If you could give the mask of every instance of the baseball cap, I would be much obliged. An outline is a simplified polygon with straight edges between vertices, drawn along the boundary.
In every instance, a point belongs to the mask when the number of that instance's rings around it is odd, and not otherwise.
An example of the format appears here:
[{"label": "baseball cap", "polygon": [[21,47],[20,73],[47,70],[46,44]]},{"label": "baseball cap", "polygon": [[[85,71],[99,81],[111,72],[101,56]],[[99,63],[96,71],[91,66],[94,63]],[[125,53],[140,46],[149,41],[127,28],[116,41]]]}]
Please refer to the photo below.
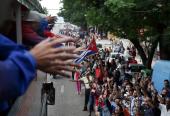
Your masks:
[{"label": "baseball cap", "polygon": [[24,21],[33,22],[40,22],[42,18],[42,17],[39,12],[35,11],[29,11],[28,15],[23,18]]}]

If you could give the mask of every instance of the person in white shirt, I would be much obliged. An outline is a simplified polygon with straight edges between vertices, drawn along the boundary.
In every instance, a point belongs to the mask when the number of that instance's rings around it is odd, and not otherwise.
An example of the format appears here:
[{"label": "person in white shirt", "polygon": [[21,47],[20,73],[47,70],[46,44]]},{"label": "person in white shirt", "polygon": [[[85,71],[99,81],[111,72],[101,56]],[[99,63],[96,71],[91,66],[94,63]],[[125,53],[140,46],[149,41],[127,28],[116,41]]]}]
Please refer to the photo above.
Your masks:
[{"label": "person in white shirt", "polygon": [[83,111],[87,111],[87,106],[89,101],[90,91],[91,86],[90,88],[92,80],[92,76],[90,76],[90,72],[88,70],[86,74],[84,77],[83,77],[79,79],[79,80],[83,82],[85,86],[85,102]]},{"label": "person in white shirt", "polygon": [[164,104],[159,104],[159,108],[161,111],[161,116],[170,116],[170,98],[168,96],[166,99],[166,103]]}]

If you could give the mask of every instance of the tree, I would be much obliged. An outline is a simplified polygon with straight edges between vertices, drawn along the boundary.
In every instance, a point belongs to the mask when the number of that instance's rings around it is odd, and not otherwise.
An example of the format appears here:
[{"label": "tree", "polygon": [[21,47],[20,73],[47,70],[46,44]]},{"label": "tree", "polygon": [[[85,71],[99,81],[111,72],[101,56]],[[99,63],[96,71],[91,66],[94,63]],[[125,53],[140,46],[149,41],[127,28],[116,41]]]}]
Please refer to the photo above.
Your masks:
[{"label": "tree", "polygon": [[[145,65],[149,68],[151,68],[151,64],[155,50],[159,41],[160,40],[161,40],[162,35],[168,26],[170,24],[168,23],[169,19],[168,13],[170,10],[168,6],[167,7],[168,1],[166,0],[162,1],[158,0],[147,0],[143,1],[139,0],[108,0],[105,3],[110,9],[114,15],[113,16],[114,23],[113,26],[115,27],[114,32],[121,37],[123,37],[129,39],[134,45],[137,49],[142,59],[144,65]],[[139,43],[143,41],[147,41],[150,43],[150,47],[148,51],[148,57]],[[140,30],[143,30],[143,34],[141,36]]]},{"label": "tree", "polygon": [[60,13],[57,15],[64,17],[65,22],[69,22],[79,26],[85,29],[87,28],[87,23],[85,19],[86,14],[85,12],[87,7],[86,4],[81,4],[81,0],[62,0],[63,6],[63,8],[62,8]]},{"label": "tree", "polygon": [[[67,0],[63,0],[64,6],[62,11],[64,18],[73,23],[79,25],[83,22],[91,26],[96,26],[100,29],[104,31],[109,31],[114,33],[117,37],[129,39],[134,45],[136,47],[144,65],[145,65],[149,68],[151,68],[151,63],[158,43],[159,41],[162,46],[161,41],[160,41],[162,37],[165,30],[169,27],[170,11],[170,1],[166,0],[142,0],[144,1],[138,0],[77,0],[71,1]],[[148,43],[147,54],[145,51],[143,47],[142,45],[141,47],[141,42],[143,42]],[[77,20],[80,19],[82,20]]]},{"label": "tree", "polygon": [[44,14],[46,14],[47,16],[48,12],[48,11],[46,7],[43,7]]}]

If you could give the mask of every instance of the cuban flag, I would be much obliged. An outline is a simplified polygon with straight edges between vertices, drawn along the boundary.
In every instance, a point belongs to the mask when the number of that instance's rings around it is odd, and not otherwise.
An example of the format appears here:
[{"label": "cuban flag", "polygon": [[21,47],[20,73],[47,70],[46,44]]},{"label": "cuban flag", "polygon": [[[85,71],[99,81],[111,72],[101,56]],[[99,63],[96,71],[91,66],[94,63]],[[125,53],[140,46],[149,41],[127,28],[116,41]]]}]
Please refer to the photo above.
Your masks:
[{"label": "cuban flag", "polygon": [[84,59],[86,57],[97,53],[98,51],[96,44],[94,37],[85,51],[81,53],[80,57],[75,60],[74,62],[77,64],[81,63]]}]

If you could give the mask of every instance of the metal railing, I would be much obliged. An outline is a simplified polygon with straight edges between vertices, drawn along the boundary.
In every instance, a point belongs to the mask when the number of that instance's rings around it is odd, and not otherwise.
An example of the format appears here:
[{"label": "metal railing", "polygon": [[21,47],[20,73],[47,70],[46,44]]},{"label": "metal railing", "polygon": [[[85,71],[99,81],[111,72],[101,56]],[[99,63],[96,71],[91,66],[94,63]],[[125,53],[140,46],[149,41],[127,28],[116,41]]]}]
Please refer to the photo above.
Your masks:
[{"label": "metal railing", "polygon": [[45,92],[42,97],[42,101],[41,104],[42,102],[41,109],[40,116],[47,116],[47,106],[48,108],[47,101],[47,94]]},{"label": "metal railing", "polygon": [[41,109],[40,116],[47,116],[48,115],[47,110],[48,110],[47,107],[48,109],[47,100],[47,94],[45,92],[42,97],[42,101],[41,104],[42,102]]}]

